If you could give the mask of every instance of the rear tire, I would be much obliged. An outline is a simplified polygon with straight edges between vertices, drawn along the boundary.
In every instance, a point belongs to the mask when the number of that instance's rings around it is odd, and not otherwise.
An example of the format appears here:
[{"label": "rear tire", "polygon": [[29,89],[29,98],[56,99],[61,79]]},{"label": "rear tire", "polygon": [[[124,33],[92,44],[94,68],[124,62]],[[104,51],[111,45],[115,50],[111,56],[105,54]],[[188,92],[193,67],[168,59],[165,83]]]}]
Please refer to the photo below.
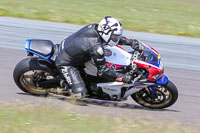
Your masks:
[{"label": "rear tire", "polygon": [[160,96],[163,99],[159,101],[161,102],[157,102],[151,101],[152,99],[146,95],[145,96],[145,91],[144,89],[139,91],[140,92],[137,92],[130,96],[137,102],[137,103],[143,106],[150,108],[159,109],[166,108],[172,105],[177,101],[178,97],[178,91],[175,85],[170,81],[168,81],[168,83],[162,86],[161,84],[160,88],[158,87],[157,86],[156,92],[158,95],[157,99],[159,99]]},{"label": "rear tire", "polygon": [[31,57],[33,58],[28,58],[24,59],[18,63],[15,67],[13,74],[13,77],[16,84],[21,90],[29,94],[39,96],[44,96],[48,95],[48,91],[47,88],[45,88],[37,87],[34,83],[34,76],[39,76],[39,74],[46,74],[46,75],[54,77],[55,75],[55,73],[51,73],[54,71],[50,71],[50,69],[44,67],[40,67],[36,61],[40,58],[36,57]]}]

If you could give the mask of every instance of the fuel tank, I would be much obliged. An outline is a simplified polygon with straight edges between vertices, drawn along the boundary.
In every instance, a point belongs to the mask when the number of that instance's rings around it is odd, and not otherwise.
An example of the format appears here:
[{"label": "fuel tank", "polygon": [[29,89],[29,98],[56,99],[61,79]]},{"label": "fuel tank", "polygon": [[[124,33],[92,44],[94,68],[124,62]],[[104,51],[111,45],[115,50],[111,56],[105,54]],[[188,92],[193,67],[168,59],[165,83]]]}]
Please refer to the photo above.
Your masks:
[{"label": "fuel tank", "polygon": [[[114,70],[122,69],[127,66],[130,65],[131,61],[130,63],[132,55],[123,49],[122,47],[118,46],[114,46],[112,47],[108,45],[105,45],[104,48],[104,53],[107,65],[109,67]],[[96,76],[97,74],[97,69],[93,61],[89,61],[85,63],[85,72],[90,75]]]}]

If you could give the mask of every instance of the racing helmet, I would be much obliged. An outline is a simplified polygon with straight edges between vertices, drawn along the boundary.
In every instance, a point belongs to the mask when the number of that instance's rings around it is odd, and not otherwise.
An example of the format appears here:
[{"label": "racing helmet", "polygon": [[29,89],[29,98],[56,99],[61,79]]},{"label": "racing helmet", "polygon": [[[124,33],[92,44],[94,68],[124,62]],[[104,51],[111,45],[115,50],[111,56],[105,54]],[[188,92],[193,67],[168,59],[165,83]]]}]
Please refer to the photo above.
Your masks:
[{"label": "racing helmet", "polygon": [[105,18],[101,20],[98,26],[97,30],[99,34],[102,38],[108,45],[112,46],[116,45],[119,41],[121,37],[123,31],[123,27],[122,25],[117,19],[110,16],[106,16]]}]

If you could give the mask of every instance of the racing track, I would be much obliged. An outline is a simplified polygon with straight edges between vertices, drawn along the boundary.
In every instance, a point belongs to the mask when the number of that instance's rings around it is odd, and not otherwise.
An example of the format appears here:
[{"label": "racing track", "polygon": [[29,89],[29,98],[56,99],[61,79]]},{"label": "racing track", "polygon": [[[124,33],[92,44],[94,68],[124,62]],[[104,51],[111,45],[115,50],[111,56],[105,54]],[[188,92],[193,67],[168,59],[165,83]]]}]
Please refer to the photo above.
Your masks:
[{"label": "racing track", "polygon": [[[22,19],[5,17],[0,17],[0,60],[1,64],[0,71],[0,100],[3,101],[12,103],[23,102],[32,104],[37,103],[46,104],[48,103],[61,108],[67,107],[74,111],[88,114],[95,113],[116,116],[123,116],[131,118],[137,117],[142,118],[156,118],[160,120],[171,120],[186,124],[195,125],[200,127],[200,76],[200,39],[180,37],[137,32],[125,31],[123,35],[133,38],[139,39],[155,48],[161,55],[165,66],[165,73],[171,81],[175,82],[180,94],[176,104],[164,110],[149,110],[138,105],[130,99],[124,102],[125,104],[116,105],[116,101],[109,104],[117,107],[106,107],[98,105],[88,104],[85,106],[76,105],[57,99],[36,97],[27,95],[20,91],[14,83],[12,76],[13,69],[17,62],[27,57],[24,48],[24,44],[25,40],[34,38],[41,39],[49,39],[58,44],[63,39],[83,26],[59,23],[39,21]],[[102,105],[101,101],[98,102]]]}]

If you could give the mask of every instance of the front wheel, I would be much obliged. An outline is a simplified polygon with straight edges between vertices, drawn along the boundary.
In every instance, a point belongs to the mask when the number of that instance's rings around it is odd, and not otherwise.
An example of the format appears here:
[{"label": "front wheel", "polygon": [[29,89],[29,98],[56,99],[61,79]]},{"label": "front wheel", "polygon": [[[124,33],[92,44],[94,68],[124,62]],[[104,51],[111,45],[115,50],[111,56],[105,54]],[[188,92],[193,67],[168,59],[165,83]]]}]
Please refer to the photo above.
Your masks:
[{"label": "front wheel", "polygon": [[154,86],[153,88],[151,87],[146,88],[141,90],[140,91],[133,94],[131,96],[137,103],[141,105],[146,107],[151,108],[159,109],[166,108],[172,105],[177,101],[178,97],[178,91],[175,85],[170,81],[168,81],[168,83],[164,85]]}]

